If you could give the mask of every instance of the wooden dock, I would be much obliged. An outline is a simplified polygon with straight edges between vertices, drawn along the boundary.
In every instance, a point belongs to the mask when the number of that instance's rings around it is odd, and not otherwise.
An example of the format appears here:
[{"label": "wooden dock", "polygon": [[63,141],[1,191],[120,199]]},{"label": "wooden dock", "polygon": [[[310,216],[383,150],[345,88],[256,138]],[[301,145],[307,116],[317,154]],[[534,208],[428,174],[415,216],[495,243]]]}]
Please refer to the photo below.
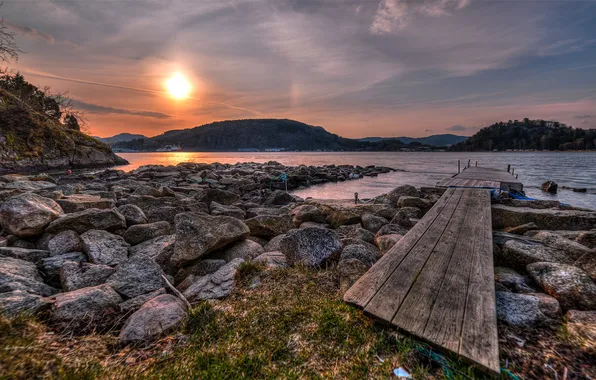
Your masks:
[{"label": "wooden dock", "polygon": [[[344,296],[344,300],[363,309],[366,314],[400,329],[441,349],[458,354],[467,361],[480,367],[491,374],[499,374],[499,363],[493,265],[490,190],[468,187],[500,187],[515,182],[508,172],[500,173],[496,180],[477,168],[468,168],[464,172],[477,174],[477,178],[454,177],[456,185],[445,184],[448,188],[444,194],[419,222],[361,278],[354,284]],[[471,179],[482,182],[471,183],[459,181]]]},{"label": "wooden dock", "polygon": [[515,176],[504,170],[484,167],[467,167],[460,173],[452,177],[439,182],[436,186],[441,187],[473,187],[486,188],[521,191],[523,190],[523,184]]}]

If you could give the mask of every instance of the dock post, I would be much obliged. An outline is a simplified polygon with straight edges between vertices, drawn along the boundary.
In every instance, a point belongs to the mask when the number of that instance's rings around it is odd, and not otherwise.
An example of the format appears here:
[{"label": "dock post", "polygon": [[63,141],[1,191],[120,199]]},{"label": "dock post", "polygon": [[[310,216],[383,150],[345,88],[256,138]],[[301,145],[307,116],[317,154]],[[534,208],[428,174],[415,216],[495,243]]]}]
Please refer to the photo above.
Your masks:
[{"label": "dock post", "polygon": [[471,165],[471,159],[469,159],[468,162],[467,167],[469,168]]},{"label": "dock post", "polygon": [[513,167],[511,173],[513,175],[515,175],[515,170]]},{"label": "dock post", "polygon": [[475,162],[475,167],[479,166],[478,165],[478,161]]},{"label": "dock post", "polygon": [[511,165],[508,165],[507,168],[507,172],[510,173]]},{"label": "dock post", "polygon": [[462,173],[461,172],[460,167],[460,160],[458,160],[458,174]]}]

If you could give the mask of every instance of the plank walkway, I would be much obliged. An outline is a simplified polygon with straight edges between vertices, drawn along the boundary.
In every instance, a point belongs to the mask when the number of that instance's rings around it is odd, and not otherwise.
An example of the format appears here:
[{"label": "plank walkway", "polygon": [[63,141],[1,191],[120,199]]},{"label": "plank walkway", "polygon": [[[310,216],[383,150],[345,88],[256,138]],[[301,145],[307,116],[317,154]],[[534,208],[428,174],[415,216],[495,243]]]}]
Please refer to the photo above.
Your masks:
[{"label": "plank walkway", "polygon": [[436,186],[441,187],[475,187],[494,188],[506,190],[514,190],[519,191],[523,190],[523,183],[506,171],[492,168],[480,167],[467,167],[460,173],[452,177],[439,182]]},{"label": "plank walkway", "polygon": [[448,188],[444,194],[419,222],[361,278],[344,294],[344,300],[363,309],[366,314],[397,327],[440,348],[458,354],[464,359],[493,374],[499,374],[499,363],[492,249],[492,234],[490,200],[490,191],[483,189]]}]

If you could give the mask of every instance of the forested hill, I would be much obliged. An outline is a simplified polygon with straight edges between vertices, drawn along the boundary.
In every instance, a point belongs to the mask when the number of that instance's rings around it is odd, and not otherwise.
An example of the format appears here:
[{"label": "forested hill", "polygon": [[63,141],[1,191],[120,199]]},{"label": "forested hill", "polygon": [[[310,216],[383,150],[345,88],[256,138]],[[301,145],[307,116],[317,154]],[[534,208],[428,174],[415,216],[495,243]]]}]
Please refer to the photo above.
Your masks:
[{"label": "forested hill", "polygon": [[596,148],[596,129],[583,129],[570,127],[556,121],[532,120],[527,119],[517,121],[499,122],[484,128],[468,139],[451,147],[452,151],[476,151],[507,150],[511,149],[524,150],[591,150]]},{"label": "forested hill", "polygon": [[376,143],[359,141],[354,139],[345,138],[329,132],[323,128],[288,119],[247,119],[245,120],[232,120],[216,122],[189,129],[168,131],[161,135],[146,139],[137,139],[132,141],[115,143],[114,147],[146,151],[152,151],[168,145],[175,145],[186,151],[231,151],[256,149],[260,150],[273,149],[281,149],[289,151],[314,151],[318,150],[347,151],[381,150],[390,151],[398,150],[402,148],[417,149],[422,145],[407,145],[398,140],[388,140]]}]

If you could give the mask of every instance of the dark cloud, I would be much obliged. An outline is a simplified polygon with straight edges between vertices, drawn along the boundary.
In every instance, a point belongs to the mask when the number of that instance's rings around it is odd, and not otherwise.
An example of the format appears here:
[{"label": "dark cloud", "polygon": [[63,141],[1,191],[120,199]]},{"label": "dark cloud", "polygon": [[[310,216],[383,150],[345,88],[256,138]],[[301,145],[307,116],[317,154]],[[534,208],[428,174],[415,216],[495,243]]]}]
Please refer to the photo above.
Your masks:
[{"label": "dark cloud", "polygon": [[585,114],[583,115],[575,115],[574,118],[577,119],[587,119],[592,118],[596,115]]},{"label": "dark cloud", "polygon": [[98,105],[88,103],[76,100],[73,100],[73,104],[75,107],[93,114],[118,114],[138,116],[149,117],[159,119],[168,119],[172,117],[166,114],[157,112],[149,111],[143,111],[124,109],[109,107]]},{"label": "dark cloud", "polygon": [[463,131],[467,129],[467,128],[461,125],[455,125],[445,128],[448,131],[452,131],[456,132],[459,131]]},{"label": "dark cloud", "polygon": [[17,33],[26,35],[44,40],[51,44],[55,43],[54,37],[46,33],[40,31],[34,28],[26,26],[22,26],[11,23],[7,21],[4,21],[4,24],[8,27],[16,31]]}]

